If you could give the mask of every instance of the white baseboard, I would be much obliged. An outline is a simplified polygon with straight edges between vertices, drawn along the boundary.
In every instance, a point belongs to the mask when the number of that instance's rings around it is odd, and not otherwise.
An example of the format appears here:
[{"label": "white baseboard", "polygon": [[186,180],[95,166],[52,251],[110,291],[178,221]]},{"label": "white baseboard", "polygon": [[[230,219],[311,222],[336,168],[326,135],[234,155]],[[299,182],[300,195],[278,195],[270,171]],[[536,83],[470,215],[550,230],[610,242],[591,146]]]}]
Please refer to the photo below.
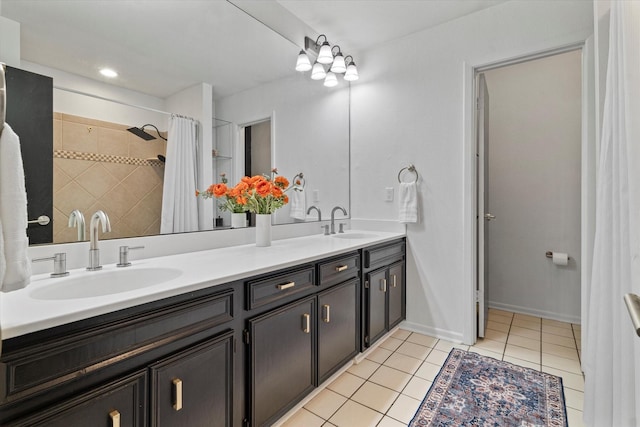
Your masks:
[{"label": "white baseboard", "polygon": [[535,309],[528,307],[523,307],[515,305],[501,303],[497,302],[489,301],[488,307],[517,313],[530,315],[547,319],[576,324],[580,324],[581,320],[579,316],[568,315],[563,313],[559,313]]},{"label": "white baseboard", "polygon": [[441,339],[457,343],[463,343],[463,334],[461,333],[451,331],[438,328],[431,327],[416,323],[405,321],[403,321],[399,326],[403,329],[419,333]]}]

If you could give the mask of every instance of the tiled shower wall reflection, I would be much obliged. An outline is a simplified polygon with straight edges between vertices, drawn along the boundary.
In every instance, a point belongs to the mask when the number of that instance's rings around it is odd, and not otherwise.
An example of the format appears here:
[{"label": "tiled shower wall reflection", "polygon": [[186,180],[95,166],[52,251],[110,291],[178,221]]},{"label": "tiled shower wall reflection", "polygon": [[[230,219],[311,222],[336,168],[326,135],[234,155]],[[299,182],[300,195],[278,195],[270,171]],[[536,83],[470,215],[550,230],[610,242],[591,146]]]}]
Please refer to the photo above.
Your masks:
[{"label": "tiled shower wall reflection", "polygon": [[99,235],[103,239],[159,234],[164,166],[157,159],[158,154],[166,155],[166,141],[159,139],[145,141],[126,130],[131,125],[122,125],[54,112],[54,141],[53,212],[54,243],[72,242],[77,240],[76,228],[68,228],[68,216],[76,208],[84,214],[87,224],[87,239],[90,216],[99,209],[105,211],[110,219],[112,232]]}]

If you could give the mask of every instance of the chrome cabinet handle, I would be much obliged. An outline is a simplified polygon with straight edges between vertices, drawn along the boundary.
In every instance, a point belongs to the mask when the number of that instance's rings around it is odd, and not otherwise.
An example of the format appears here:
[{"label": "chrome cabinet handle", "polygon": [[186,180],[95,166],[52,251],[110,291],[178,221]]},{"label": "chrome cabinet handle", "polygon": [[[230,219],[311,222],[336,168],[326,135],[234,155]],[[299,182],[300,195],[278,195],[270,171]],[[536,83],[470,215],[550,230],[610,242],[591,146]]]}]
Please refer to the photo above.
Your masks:
[{"label": "chrome cabinet handle", "polygon": [[120,419],[121,417],[119,411],[115,410],[114,410],[110,412],[109,415],[111,422],[111,427],[120,427]]},{"label": "chrome cabinet handle", "polygon": [[397,277],[394,273],[394,275],[392,275],[392,287],[397,287]]},{"label": "chrome cabinet handle", "polygon": [[385,279],[381,279],[381,288],[382,292],[387,292],[387,282],[386,277]]},{"label": "chrome cabinet handle", "polygon": [[484,218],[489,221],[496,219],[496,216],[489,213],[485,213]]},{"label": "chrome cabinet handle", "polygon": [[309,334],[311,330],[310,327],[310,314],[305,313],[302,317],[303,321],[303,332],[307,334]]},{"label": "chrome cabinet handle", "polygon": [[330,323],[330,305],[326,304],[322,306],[324,311],[323,321],[326,323]]},{"label": "chrome cabinet handle", "polygon": [[339,265],[341,266],[336,266],[335,270],[337,271],[335,272],[340,272],[344,271],[348,269],[348,266],[346,265]]},{"label": "chrome cabinet handle", "polygon": [[295,286],[295,282],[291,281],[293,282],[290,282],[283,284],[276,285],[276,287],[280,290],[285,290],[291,288]]},{"label": "chrome cabinet handle", "polygon": [[173,408],[177,411],[181,410],[183,406],[183,396],[182,380],[178,378],[174,378],[172,382],[173,386],[174,398]]}]

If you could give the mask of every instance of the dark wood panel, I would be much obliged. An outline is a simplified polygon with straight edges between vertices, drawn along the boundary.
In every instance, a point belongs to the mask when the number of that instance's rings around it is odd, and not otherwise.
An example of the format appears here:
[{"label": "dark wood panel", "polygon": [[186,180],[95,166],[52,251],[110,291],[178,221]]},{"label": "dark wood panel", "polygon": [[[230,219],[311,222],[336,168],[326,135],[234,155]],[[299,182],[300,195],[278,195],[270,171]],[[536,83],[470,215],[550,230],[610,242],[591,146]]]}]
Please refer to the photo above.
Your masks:
[{"label": "dark wood panel", "polygon": [[391,263],[404,258],[405,250],[404,238],[403,240],[369,248],[365,248],[364,253],[364,268],[375,268],[385,264],[387,265]]},{"label": "dark wood panel", "polygon": [[357,354],[359,349],[359,334],[360,322],[359,299],[359,280],[355,279],[334,287],[318,294],[318,385],[328,378],[349,360]]},{"label": "dark wood panel", "polygon": [[387,332],[387,304],[386,287],[385,283],[387,275],[387,268],[382,268],[369,273],[365,276],[365,280],[369,287],[365,289],[367,296],[367,324],[368,328],[366,333],[368,338],[366,344],[369,346]]},{"label": "dark wood panel", "polygon": [[35,224],[29,225],[27,231],[30,244],[51,243],[53,239],[53,186],[52,182],[53,172],[53,79],[49,77],[7,66],[6,71],[6,96],[7,100],[6,115],[6,121],[19,136],[25,174],[25,183],[27,195],[27,210],[29,219],[35,219],[42,215],[47,215],[52,220],[46,227]]},{"label": "dark wood panel", "polygon": [[146,371],[141,371],[134,374],[107,384],[94,390],[41,411],[35,415],[21,420],[5,424],[6,427],[44,426],[49,427],[113,427],[110,415],[115,416],[114,410],[118,413],[121,427],[146,427],[146,406],[147,378]]},{"label": "dark wood panel", "polygon": [[[314,373],[316,362],[315,352],[316,332],[315,323],[316,297],[312,296],[290,304],[249,321],[250,360],[251,418],[251,426],[260,426],[269,425],[281,416],[314,388]],[[309,330],[305,331],[307,317]]]},{"label": "dark wood panel", "polygon": [[[233,382],[233,330],[220,336],[165,359],[151,366],[151,426],[228,427],[232,426]],[[178,386],[174,384],[174,380],[181,382],[181,408],[177,409],[175,405],[178,398],[175,393]]]},{"label": "dark wood panel", "polygon": [[406,305],[405,300],[405,264],[403,261],[394,264],[389,267],[388,292],[388,313],[388,329],[390,330],[405,318]]}]

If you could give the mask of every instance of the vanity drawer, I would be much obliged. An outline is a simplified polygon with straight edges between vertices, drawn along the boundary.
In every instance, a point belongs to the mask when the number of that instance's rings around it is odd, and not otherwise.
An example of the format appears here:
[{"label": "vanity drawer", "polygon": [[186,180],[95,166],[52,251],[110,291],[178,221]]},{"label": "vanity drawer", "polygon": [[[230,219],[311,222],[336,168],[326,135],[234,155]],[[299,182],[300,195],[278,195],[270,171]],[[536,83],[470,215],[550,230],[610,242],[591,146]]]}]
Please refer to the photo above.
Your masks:
[{"label": "vanity drawer", "polygon": [[364,267],[369,268],[382,263],[388,264],[404,258],[405,250],[405,242],[403,240],[387,244],[365,249],[364,252]]},{"label": "vanity drawer", "polygon": [[328,287],[345,281],[355,277],[358,277],[360,264],[359,255],[356,253],[324,262],[319,264],[319,282],[320,286]]},{"label": "vanity drawer", "polygon": [[313,288],[315,285],[315,277],[313,265],[306,268],[286,271],[270,277],[247,282],[247,300],[246,309],[251,310],[277,301],[283,303],[293,300],[296,296],[303,292]]}]

